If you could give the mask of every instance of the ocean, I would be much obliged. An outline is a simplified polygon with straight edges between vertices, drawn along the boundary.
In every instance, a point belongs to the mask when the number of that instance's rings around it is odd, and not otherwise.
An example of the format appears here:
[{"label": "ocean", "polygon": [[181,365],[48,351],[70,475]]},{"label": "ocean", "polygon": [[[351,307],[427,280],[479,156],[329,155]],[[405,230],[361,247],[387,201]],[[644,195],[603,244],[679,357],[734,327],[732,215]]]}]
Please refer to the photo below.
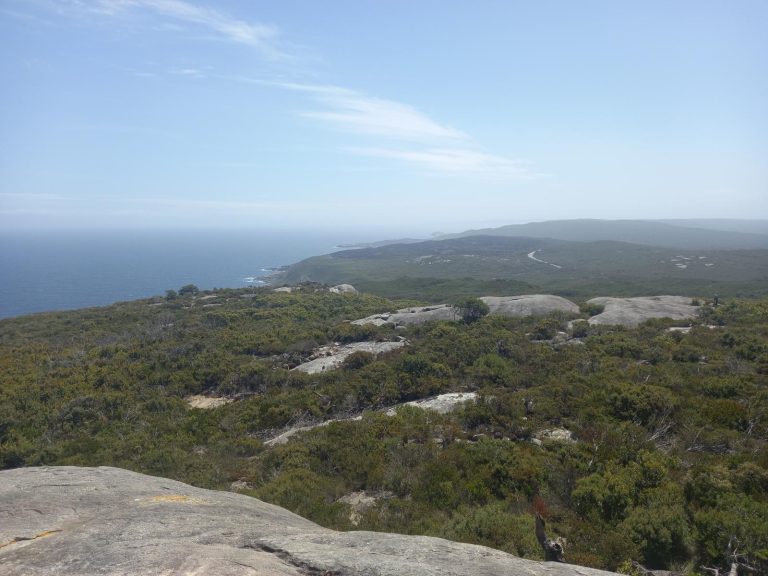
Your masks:
[{"label": "ocean", "polygon": [[0,236],[0,319],[44,311],[82,308],[159,295],[190,283],[204,289],[258,285],[259,279],[268,274],[268,269],[290,264],[310,256],[333,252],[339,244],[373,239],[320,233],[260,232],[206,230],[202,231],[68,232],[3,232]]}]

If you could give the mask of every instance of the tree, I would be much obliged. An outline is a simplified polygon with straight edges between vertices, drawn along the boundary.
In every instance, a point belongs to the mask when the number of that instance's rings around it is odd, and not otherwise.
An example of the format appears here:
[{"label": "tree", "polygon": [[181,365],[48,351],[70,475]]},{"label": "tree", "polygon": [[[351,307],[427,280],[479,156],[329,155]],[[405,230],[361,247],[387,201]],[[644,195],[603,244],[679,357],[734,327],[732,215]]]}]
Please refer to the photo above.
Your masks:
[{"label": "tree", "polygon": [[467,297],[458,300],[454,303],[453,307],[458,311],[461,316],[463,321],[468,324],[476,321],[488,314],[490,310],[487,304],[478,298],[471,297]]},{"label": "tree", "polygon": [[180,296],[195,295],[199,293],[199,289],[196,285],[192,284],[187,285],[183,286],[179,289],[178,293]]}]

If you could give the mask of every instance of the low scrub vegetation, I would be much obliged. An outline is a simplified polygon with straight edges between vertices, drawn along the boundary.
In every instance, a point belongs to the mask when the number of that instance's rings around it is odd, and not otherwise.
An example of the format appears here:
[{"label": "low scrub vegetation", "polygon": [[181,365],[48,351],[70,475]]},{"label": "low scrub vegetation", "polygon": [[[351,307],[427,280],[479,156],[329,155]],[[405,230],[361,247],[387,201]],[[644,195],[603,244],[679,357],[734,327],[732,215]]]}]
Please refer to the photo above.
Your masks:
[{"label": "low scrub vegetation", "polygon": [[[367,295],[329,294],[308,289],[279,295],[267,290],[178,291],[173,297],[125,303],[99,309],[34,315],[0,322],[0,468],[41,465],[112,465],[223,490],[239,480],[244,492],[286,507],[328,527],[434,535],[493,547],[531,558],[542,557],[534,533],[534,512],[544,515],[550,533],[567,538],[566,561],[614,570],[634,559],[649,567],[697,572],[701,566],[725,566],[729,541],[734,541],[755,566],[766,567],[768,550],[768,300],[736,301],[703,308],[703,316],[688,333],[669,332],[670,321],[653,320],[631,330],[578,323],[578,341],[556,343],[545,338],[567,328],[561,317],[516,319],[478,314],[469,322],[438,322],[396,331],[393,327],[352,327],[345,321],[411,304]],[[388,355],[353,354],[339,370],[310,375],[287,369],[320,345],[334,341],[391,340],[404,335],[411,345]],[[380,409],[441,393],[475,390],[480,398],[444,415],[403,405],[391,416]],[[388,494],[353,517],[339,498],[354,491]],[[284,444],[264,445],[285,428],[362,415],[294,435]],[[199,394],[235,399],[212,410],[190,409],[184,399]],[[563,429],[573,433],[573,441],[542,432]]]}]

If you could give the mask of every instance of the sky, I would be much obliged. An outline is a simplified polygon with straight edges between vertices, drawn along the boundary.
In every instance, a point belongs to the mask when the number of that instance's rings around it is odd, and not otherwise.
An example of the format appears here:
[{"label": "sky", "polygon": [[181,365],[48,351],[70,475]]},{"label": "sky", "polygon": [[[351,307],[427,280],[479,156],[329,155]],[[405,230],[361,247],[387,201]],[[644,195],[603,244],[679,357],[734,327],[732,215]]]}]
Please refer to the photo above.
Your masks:
[{"label": "sky", "polygon": [[290,230],[360,230],[370,233],[419,235],[530,221],[572,218],[768,218],[768,3],[763,0],[592,1],[444,0],[0,0],[0,229],[183,228],[280,228]]}]

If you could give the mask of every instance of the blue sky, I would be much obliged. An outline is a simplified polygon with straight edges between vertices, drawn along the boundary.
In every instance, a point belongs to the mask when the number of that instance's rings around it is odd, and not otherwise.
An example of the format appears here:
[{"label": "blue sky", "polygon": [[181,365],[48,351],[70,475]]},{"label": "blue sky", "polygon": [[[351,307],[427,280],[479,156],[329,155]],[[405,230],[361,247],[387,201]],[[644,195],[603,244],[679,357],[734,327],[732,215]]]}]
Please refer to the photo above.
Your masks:
[{"label": "blue sky", "polygon": [[128,0],[0,0],[0,228],[283,227],[417,234],[556,218],[768,217],[768,3],[761,1],[614,1],[292,0],[268,1]]}]

